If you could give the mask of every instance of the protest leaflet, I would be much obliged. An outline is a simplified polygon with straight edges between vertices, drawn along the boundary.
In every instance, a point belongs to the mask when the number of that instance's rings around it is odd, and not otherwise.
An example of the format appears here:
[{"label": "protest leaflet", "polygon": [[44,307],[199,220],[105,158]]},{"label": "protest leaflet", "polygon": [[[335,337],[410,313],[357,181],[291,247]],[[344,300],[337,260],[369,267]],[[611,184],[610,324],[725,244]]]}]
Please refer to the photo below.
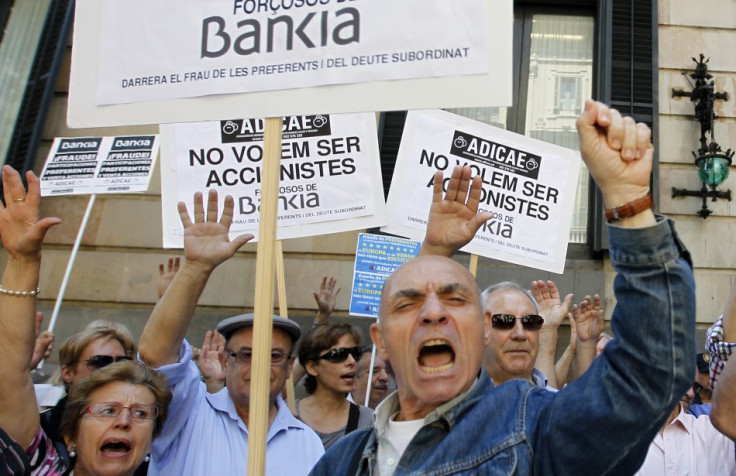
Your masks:
[{"label": "protest leaflet", "polygon": [[378,312],[383,284],[396,268],[417,255],[421,246],[420,242],[408,240],[402,238],[365,233],[361,233],[358,238],[349,311],[352,316],[378,317]]},{"label": "protest leaflet", "polygon": [[563,273],[580,163],[578,152],[464,118],[444,111],[409,112],[404,130],[387,203],[389,223],[382,231],[419,240],[423,240],[431,200],[435,171],[442,171],[445,176],[445,186],[453,167],[457,165],[471,166],[474,175],[480,175],[483,181],[479,210],[492,213],[494,217],[484,224],[473,239],[462,251],[556,273]]},{"label": "protest leaflet", "polygon": [[157,135],[138,135],[137,136],[91,137],[55,138],[40,177],[42,196],[57,195],[76,195],[85,194],[143,192],[147,190],[159,148],[159,140]]},{"label": "protest leaflet", "polygon": [[[293,116],[283,118],[277,227],[277,239],[294,238],[381,226],[386,223],[385,207],[377,139],[375,113]],[[183,233],[176,207],[178,200],[190,204],[194,192],[217,189],[221,198],[230,194],[236,199],[231,236],[247,233],[258,234],[264,123],[264,119],[240,119],[167,125],[161,125],[162,149],[162,206],[165,247],[181,247]]]}]

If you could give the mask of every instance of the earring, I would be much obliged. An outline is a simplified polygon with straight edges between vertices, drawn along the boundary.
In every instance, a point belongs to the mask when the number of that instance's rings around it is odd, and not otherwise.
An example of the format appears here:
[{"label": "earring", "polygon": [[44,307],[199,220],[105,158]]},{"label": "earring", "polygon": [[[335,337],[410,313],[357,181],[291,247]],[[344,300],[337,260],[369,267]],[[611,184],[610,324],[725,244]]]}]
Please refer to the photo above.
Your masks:
[{"label": "earring", "polygon": [[144,459],[144,462],[149,462],[150,460],[150,453],[146,455]]},{"label": "earring", "polygon": [[76,449],[76,445],[72,443],[69,453],[70,458],[75,458],[77,455]]}]

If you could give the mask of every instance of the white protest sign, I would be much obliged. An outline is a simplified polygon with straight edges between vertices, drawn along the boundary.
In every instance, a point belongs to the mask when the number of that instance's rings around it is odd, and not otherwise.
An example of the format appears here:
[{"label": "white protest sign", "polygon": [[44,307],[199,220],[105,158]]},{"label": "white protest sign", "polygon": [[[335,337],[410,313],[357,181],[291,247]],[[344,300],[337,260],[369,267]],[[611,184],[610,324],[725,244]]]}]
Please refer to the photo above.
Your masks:
[{"label": "white protest sign", "polygon": [[479,210],[493,213],[494,217],[483,225],[474,238],[462,251],[556,273],[563,273],[580,161],[578,152],[523,136],[442,111],[409,112],[404,130],[387,203],[389,224],[381,230],[417,240],[423,239],[432,198],[433,174],[439,170],[444,172],[447,181],[454,165],[469,165],[473,170],[473,175],[481,175],[483,182]]},{"label": "white protest sign", "polygon": [[[97,95],[99,105],[179,98],[216,94],[289,89],[370,81],[478,74],[488,73],[488,27],[482,19],[486,17],[486,3],[475,0],[434,1],[428,0],[361,0],[349,2],[275,0],[270,2],[235,0],[180,0],[176,2],[141,0],[101,1],[101,20],[105,34],[100,37],[99,75]],[[155,28],[141,30],[141,19],[156,20]]]},{"label": "white protest sign", "polygon": [[59,195],[76,195],[85,194],[143,192],[147,190],[159,148],[159,140],[157,135],[138,135],[137,136],[91,137],[55,138],[40,177],[42,196]]},{"label": "white protest sign", "polygon": [[[381,226],[386,223],[386,216],[377,139],[375,113],[333,115],[291,116],[283,118],[277,232],[278,239],[294,238]],[[182,243],[182,230],[176,204],[179,200],[191,205],[194,192],[217,189],[220,197],[231,194],[236,201],[230,236],[251,233],[257,236],[262,174],[264,119],[241,119],[164,125],[160,129],[162,140],[162,207],[165,247],[179,247]]]},{"label": "white protest sign", "polygon": [[181,0],[175,1],[126,0],[78,0],[76,5],[68,115],[70,127],[198,121],[232,117],[270,117],[312,114],[318,111],[330,113],[444,107],[509,105],[511,101],[511,66],[513,7],[512,0],[351,0]]}]

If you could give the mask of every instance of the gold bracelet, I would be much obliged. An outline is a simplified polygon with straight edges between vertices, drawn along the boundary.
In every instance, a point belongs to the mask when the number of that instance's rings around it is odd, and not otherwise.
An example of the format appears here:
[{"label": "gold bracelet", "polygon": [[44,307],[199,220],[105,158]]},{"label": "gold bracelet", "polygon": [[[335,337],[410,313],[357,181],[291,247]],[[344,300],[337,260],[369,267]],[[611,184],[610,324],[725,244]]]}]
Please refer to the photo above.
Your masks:
[{"label": "gold bracelet", "polygon": [[11,295],[9,296],[27,297],[31,297],[35,296],[40,293],[41,289],[37,287],[35,290],[27,291],[14,291],[4,288],[0,283],[0,294]]}]

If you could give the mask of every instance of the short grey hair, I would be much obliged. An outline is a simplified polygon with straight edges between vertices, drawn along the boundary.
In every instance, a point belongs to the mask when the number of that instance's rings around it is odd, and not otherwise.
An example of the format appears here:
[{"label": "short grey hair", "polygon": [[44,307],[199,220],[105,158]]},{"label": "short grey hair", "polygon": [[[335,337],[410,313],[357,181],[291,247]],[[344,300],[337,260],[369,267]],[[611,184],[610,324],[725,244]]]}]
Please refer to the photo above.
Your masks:
[{"label": "short grey hair", "polygon": [[506,290],[517,291],[527,296],[533,305],[536,313],[539,313],[538,303],[532,294],[526,289],[514,281],[504,281],[492,285],[485,289],[481,294],[482,305],[484,309],[488,302],[490,295],[497,291]]}]

